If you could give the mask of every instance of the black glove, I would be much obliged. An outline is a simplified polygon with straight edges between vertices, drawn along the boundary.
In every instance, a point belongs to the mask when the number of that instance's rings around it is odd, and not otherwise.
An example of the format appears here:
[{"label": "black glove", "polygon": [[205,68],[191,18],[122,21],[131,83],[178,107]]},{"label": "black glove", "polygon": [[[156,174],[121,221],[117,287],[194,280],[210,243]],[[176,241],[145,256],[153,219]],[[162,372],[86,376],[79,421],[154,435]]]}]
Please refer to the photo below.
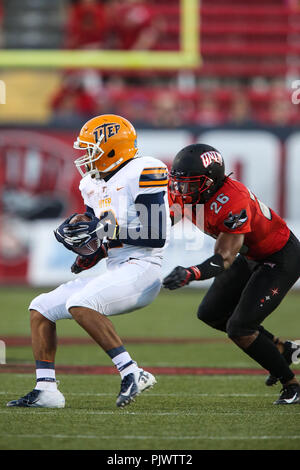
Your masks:
[{"label": "black glove", "polygon": [[191,268],[185,268],[181,266],[177,266],[169,275],[164,278],[163,283],[163,287],[164,287],[170,290],[174,290],[183,286],[187,285],[196,278],[195,274]]},{"label": "black glove", "polygon": [[94,266],[102,259],[107,257],[107,249],[106,244],[101,244],[101,245],[97,251],[91,255],[87,256],[83,256],[79,255],[77,256],[75,261],[71,267],[71,272],[75,274],[77,274]]},{"label": "black glove", "polygon": [[74,213],[65,220],[54,232],[54,234],[58,242],[62,243],[66,248],[72,251],[72,246],[65,234],[64,231],[67,226],[70,225],[69,223],[72,218],[78,214],[76,213]]},{"label": "black glove", "polygon": [[75,223],[70,224],[70,220],[77,214],[75,213],[66,219],[54,232],[56,239],[61,243],[68,249],[76,252],[74,248],[82,247],[94,239],[97,239],[97,228],[99,223],[99,219],[90,213],[84,213],[91,219],[87,221],[82,221]]}]

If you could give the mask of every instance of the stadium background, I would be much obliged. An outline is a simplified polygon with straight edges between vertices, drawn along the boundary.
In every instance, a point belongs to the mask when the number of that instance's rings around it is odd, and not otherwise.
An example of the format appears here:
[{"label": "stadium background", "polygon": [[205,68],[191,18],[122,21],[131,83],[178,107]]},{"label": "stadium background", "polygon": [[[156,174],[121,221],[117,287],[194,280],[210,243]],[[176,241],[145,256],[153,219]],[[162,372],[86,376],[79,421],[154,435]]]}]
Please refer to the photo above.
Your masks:
[{"label": "stadium background", "polygon": [[[131,354],[158,378],[158,385],[147,397],[141,396],[129,411],[115,410],[115,398],[119,385],[119,378],[110,361],[75,322],[61,321],[58,326],[59,345],[56,363],[60,387],[67,399],[66,410],[7,410],[5,403],[31,389],[34,373],[27,305],[36,294],[74,277],[69,270],[74,257],[55,241],[52,230],[70,213],[83,210],[78,189],[79,175],[72,161],[78,156],[72,145],[82,124],[95,114],[112,113],[124,115],[136,126],[141,154],[149,154],[162,159],[169,165],[179,149],[190,142],[204,141],[215,146],[224,154],[227,170],[246,183],[258,197],[288,220],[295,233],[300,236],[298,199],[300,176],[299,90],[300,68],[300,8],[298,0],[131,0],[0,0],[0,365],[0,449],[299,449],[300,438],[296,410],[273,408],[272,403],[278,396],[280,385],[269,390],[264,385],[264,371],[232,345],[223,334],[199,322],[196,317],[197,306],[205,290],[187,288],[171,293],[163,290],[152,305],[140,311],[112,319]],[[166,273],[175,265],[199,262],[211,252],[213,242],[188,226],[174,231],[164,266]],[[266,327],[284,338],[297,339],[299,322],[299,292],[294,291],[266,321]]]},{"label": "stadium background", "polygon": [[[300,174],[299,135],[300,111],[296,81],[299,73],[300,11],[296,1],[268,0],[246,3],[240,0],[203,0],[199,8],[194,0],[143,1],[131,0],[82,1],[52,0],[2,0],[1,5],[1,44],[0,62],[1,80],[5,83],[6,98],[0,109],[1,206],[0,263],[0,283],[54,284],[71,278],[69,267],[72,257],[56,244],[51,232],[60,219],[75,211],[82,212],[82,204],[77,189],[79,177],[73,163],[74,157],[73,142],[83,123],[93,116],[105,113],[121,114],[133,122],[137,130],[140,153],[156,156],[170,165],[174,156],[182,146],[201,140],[216,146],[224,155],[228,171],[251,187],[260,199],[289,220],[296,233],[300,233],[297,223],[299,219],[298,188]],[[166,273],[175,263],[189,263],[195,256],[195,246],[199,261],[211,248],[211,242],[192,232],[193,248],[183,257],[178,240],[172,241],[166,260]],[[49,49],[57,55],[66,53],[61,62],[51,62]],[[96,51],[104,51],[105,57],[90,56],[87,68],[84,60]],[[74,52],[81,52],[80,57],[67,61]],[[196,22],[191,7],[200,10]],[[185,61],[181,50],[186,47]],[[112,61],[113,53],[117,53],[116,61]],[[181,20],[186,13],[186,24]]]},{"label": "stadium background", "polygon": [[[79,176],[73,164],[74,157],[73,142],[82,124],[92,116],[104,113],[120,114],[131,120],[137,129],[140,153],[153,155],[170,164],[178,150],[189,143],[202,140],[215,146],[224,154],[227,170],[250,186],[260,199],[289,220],[296,233],[300,233],[297,223],[299,219],[298,188],[300,175],[299,134],[300,110],[296,80],[299,75],[300,23],[300,9],[297,1],[263,0],[246,3],[241,0],[166,1],[108,0],[104,1],[80,0],[1,0],[1,28],[0,77],[5,86],[5,104],[0,104],[0,176],[1,182],[0,283],[57,284],[72,277],[68,268],[73,257],[55,243],[52,230],[62,218],[75,211],[83,211],[78,189]],[[212,247],[211,242],[192,232],[193,250],[187,249],[184,257],[178,241],[172,241],[166,260],[165,272],[175,264],[195,260],[195,246],[200,261]],[[193,8],[199,11],[196,21]],[[100,50],[105,56],[96,57]],[[73,58],[74,52],[82,55]]]}]

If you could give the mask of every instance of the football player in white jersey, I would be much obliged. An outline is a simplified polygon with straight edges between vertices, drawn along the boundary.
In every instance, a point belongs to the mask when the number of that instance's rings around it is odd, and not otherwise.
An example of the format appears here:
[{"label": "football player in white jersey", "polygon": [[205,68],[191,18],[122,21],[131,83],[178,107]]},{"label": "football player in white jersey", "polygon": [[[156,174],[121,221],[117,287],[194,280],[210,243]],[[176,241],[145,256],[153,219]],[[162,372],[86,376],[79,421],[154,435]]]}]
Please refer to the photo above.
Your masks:
[{"label": "football player in white jersey", "polygon": [[19,399],[10,401],[6,406],[31,407],[64,407],[65,401],[63,394],[57,388],[55,369],[56,339],[56,320],[74,318],[81,326],[110,357],[121,375],[121,387],[116,404],[120,407],[127,405],[140,393],[157,383],[154,376],[140,368],[127,351],[108,317],[136,310],[150,304],[159,293],[162,281],[161,268],[163,253],[168,243],[170,228],[167,192],[167,167],[163,162],[151,157],[138,156],[135,130],[131,123],[122,117],[114,115],[102,115],[92,119],[83,126],[74,147],[86,153],[74,162],[82,177],[79,187],[86,207],[84,215],[73,214],[61,224],[55,232],[56,239],[78,255],[71,269],[76,274],[93,266],[102,259],[106,258],[107,268],[104,274],[89,278],[79,277],[35,298],[30,305],[32,342],[36,368],[36,384],[33,390]]}]

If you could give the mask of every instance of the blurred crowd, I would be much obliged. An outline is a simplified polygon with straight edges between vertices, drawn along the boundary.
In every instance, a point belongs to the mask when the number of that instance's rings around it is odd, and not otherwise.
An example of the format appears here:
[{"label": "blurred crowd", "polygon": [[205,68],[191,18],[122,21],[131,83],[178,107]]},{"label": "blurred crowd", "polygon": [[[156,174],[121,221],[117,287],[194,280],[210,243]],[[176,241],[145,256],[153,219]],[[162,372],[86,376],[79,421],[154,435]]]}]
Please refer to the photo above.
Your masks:
[{"label": "blurred crowd", "polygon": [[[225,84],[223,80],[207,81],[190,75],[186,77],[179,72],[164,76],[156,77],[154,72],[147,77],[147,73],[133,75],[116,73],[106,74],[92,70],[84,71],[67,71],[63,74],[60,88],[51,99],[52,124],[75,125],[95,115],[105,113],[123,114],[137,125],[144,126],[173,128],[196,125],[207,126],[231,125],[252,127],[259,125],[282,126],[292,126],[300,123],[299,107],[291,103],[291,87],[287,88],[284,80],[260,80],[229,82]],[[160,40],[165,25],[162,17],[155,16],[147,1],[141,0],[74,0],[69,3],[64,47],[80,49],[85,48],[106,49],[143,50],[159,48]],[[289,2],[297,0],[284,0]]]},{"label": "blurred crowd", "polygon": [[155,80],[150,76],[147,84],[147,77],[126,76],[122,77],[118,74],[105,76],[94,70],[70,71],[63,74],[61,86],[51,98],[50,106],[52,111],[52,117],[51,124],[74,127],[95,115],[107,113],[124,115],[138,126],[158,128],[177,128],[187,126],[239,126],[244,127],[267,126],[296,126],[300,124],[300,107],[292,102],[292,90],[283,79],[265,80],[257,78],[246,84],[238,82],[234,83],[218,81],[211,83],[201,80],[176,77]]},{"label": "blurred crowd", "polygon": [[82,48],[132,50],[140,50],[155,49],[159,41],[159,36],[162,29],[162,18],[154,15],[152,10],[149,6],[149,2],[142,0],[71,0],[69,4],[65,29],[65,42],[63,46],[66,48]]},{"label": "blurred crowd", "polygon": [[[248,57],[241,52],[233,54],[232,66],[249,65],[276,65],[276,60],[292,63],[290,58],[281,53],[274,58],[268,47],[277,48],[277,37],[266,35],[266,43],[262,44],[255,29],[245,36],[244,27],[249,32],[248,18],[241,20],[241,34],[236,33],[239,16],[227,16],[229,25],[213,18],[208,21],[206,35],[202,32],[201,40],[203,65],[224,65],[229,74],[197,74],[192,70],[163,72],[148,70],[131,71],[126,70],[110,71],[97,68],[50,71],[54,77],[42,98],[35,86],[28,87],[29,77],[26,84],[20,79],[16,82],[22,95],[29,95],[42,105],[46,117],[42,124],[53,128],[78,130],[89,118],[106,113],[123,115],[137,127],[172,129],[225,126],[244,128],[273,127],[284,129],[300,125],[300,104],[292,104],[293,94],[300,102],[300,93],[293,89],[284,72],[268,74],[268,79],[244,73],[236,76],[230,62],[230,55],[211,52],[211,46],[237,46],[247,47],[257,43],[257,57],[253,54]],[[179,18],[157,13],[159,7],[179,6],[178,0],[0,0],[0,48],[46,49],[51,48],[88,50],[179,50]],[[2,191],[0,195],[0,281],[1,277],[1,259],[8,260],[10,264],[4,263],[3,278],[17,276],[26,271],[27,257],[19,257],[27,253],[27,241],[31,232],[28,224],[33,220],[56,217],[73,212],[79,207],[77,186],[79,174],[67,185],[70,175],[69,167],[64,168],[60,160],[65,161],[65,146],[62,151],[53,150],[46,137],[37,143],[37,148],[27,148],[21,133],[19,142],[14,132],[12,137],[0,145]],[[202,0],[201,4],[218,9],[217,5],[256,5],[280,3],[293,9],[300,9],[300,0],[253,0],[249,3],[242,0]],[[293,41],[300,46],[300,27],[280,17],[278,21],[282,48]],[[10,91],[8,106],[15,106],[14,116],[19,117],[26,108]],[[260,30],[274,27],[275,20],[267,8],[267,22]],[[23,168],[33,169],[34,181],[30,180]],[[221,32],[215,39],[212,35],[218,22]],[[39,70],[32,69],[42,87],[45,83],[39,77]],[[45,10],[54,10],[44,22]],[[36,117],[34,122],[24,119],[23,123],[38,124]],[[259,54],[265,44],[267,55]],[[289,32],[294,28],[294,34],[288,38]],[[21,171],[11,171],[12,165]],[[36,15],[39,4],[41,15]],[[20,261],[19,267],[11,262]],[[298,61],[299,53],[292,59]],[[31,100],[27,105],[34,108]],[[209,46],[205,56],[205,46]]]},{"label": "blurred crowd", "polygon": [[[293,104],[291,99],[293,90],[284,78],[255,78],[228,80],[204,78],[191,72],[174,71],[168,74],[140,71],[132,73],[118,71],[102,71],[98,69],[58,71],[60,84],[48,101],[51,116],[49,124],[54,126],[71,127],[79,125],[94,115],[105,113],[123,114],[137,125],[143,126],[177,128],[184,126],[244,126],[248,127],[260,125],[279,126],[290,126],[299,125],[300,121],[299,105]],[[61,48],[68,49],[158,50],[166,38],[166,24],[170,27],[167,15],[158,15],[156,6],[163,2],[155,0],[63,0],[63,29]],[[282,0],[282,3],[290,8],[299,8],[300,0]],[[164,5],[178,5],[178,0],[168,0]],[[0,25],[3,14],[1,8],[3,0],[0,0]]]}]

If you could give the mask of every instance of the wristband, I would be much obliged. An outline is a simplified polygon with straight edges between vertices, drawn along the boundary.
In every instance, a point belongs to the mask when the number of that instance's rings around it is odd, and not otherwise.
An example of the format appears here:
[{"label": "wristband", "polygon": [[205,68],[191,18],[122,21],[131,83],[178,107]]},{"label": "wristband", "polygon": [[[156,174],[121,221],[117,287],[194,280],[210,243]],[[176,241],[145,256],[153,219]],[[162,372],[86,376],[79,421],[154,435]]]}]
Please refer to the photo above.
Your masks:
[{"label": "wristband", "polygon": [[193,273],[195,277],[195,280],[204,280],[212,278],[217,276],[225,270],[223,257],[219,254],[215,254],[199,265],[193,266],[189,268]]}]

